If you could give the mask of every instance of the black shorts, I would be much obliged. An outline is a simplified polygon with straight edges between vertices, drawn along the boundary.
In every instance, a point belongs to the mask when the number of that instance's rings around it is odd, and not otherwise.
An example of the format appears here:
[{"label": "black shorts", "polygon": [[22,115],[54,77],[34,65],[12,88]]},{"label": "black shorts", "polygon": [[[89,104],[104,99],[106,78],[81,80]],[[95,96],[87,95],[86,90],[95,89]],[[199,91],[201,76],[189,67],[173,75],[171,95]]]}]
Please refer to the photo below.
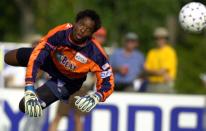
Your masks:
[{"label": "black shorts", "polygon": [[[51,77],[45,84],[45,87],[48,87],[58,99],[62,100],[66,100],[68,99],[70,95],[74,93],[80,89],[83,83],[86,79],[86,77],[85,77],[78,79],[70,79],[59,72],[52,61],[51,56],[47,56],[47,57],[44,62],[40,67],[40,69],[48,73]],[[28,62],[31,54],[33,50],[33,48],[21,48],[19,49],[18,49],[16,58],[20,66],[27,67]]]}]

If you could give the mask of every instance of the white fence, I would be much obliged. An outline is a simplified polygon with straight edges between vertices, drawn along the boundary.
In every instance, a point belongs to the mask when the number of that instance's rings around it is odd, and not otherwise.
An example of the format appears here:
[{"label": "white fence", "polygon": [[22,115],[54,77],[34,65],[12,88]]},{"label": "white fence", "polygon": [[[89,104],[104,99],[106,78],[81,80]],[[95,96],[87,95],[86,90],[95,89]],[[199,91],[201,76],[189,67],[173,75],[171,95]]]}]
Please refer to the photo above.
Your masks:
[{"label": "white fence", "polygon": [[[155,94],[125,93],[113,93],[106,102],[98,105],[90,114],[85,117],[84,122],[84,131],[204,131],[204,112],[206,105],[206,100],[205,96],[201,95],[163,95]],[[28,131],[32,131],[32,125],[35,126],[35,131],[46,131],[48,127],[49,123],[53,118],[55,113],[56,108],[56,104],[54,104],[47,109],[44,113],[44,117],[39,119],[33,118],[33,119],[25,117],[19,112],[18,107],[18,103],[23,96],[23,90],[0,89],[0,131],[23,131],[26,123],[30,122],[25,129]],[[59,129],[61,131],[73,131],[74,126],[72,116],[69,119],[65,118],[60,122]]]}]

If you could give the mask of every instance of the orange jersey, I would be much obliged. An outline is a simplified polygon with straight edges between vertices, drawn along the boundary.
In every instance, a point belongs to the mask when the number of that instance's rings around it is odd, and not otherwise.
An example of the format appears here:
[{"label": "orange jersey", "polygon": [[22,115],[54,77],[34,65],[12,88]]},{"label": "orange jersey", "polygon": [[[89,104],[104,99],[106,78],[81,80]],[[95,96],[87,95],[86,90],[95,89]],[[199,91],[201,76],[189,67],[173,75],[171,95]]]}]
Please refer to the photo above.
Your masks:
[{"label": "orange jersey", "polygon": [[[73,31],[72,25],[67,23],[62,25],[58,26],[50,31],[46,36],[41,39],[40,43],[36,46],[31,55],[29,61],[26,72],[26,83],[34,83],[37,73],[37,71],[44,62],[47,57],[51,57],[52,62],[55,66],[54,68],[59,71],[51,70],[47,72],[54,77],[58,77],[59,79],[63,78],[74,79],[78,79],[82,78],[86,76],[88,72],[93,72],[96,74],[97,80],[96,88],[98,93],[102,94],[102,102],[113,92],[114,88],[114,80],[112,70],[105,52],[101,46],[94,39],[90,38],[85,42],[85,46],[83,47],[78,46],[69,39],[69,34]],[[58,72],[58,76],[57,73],[55,73]]]}]

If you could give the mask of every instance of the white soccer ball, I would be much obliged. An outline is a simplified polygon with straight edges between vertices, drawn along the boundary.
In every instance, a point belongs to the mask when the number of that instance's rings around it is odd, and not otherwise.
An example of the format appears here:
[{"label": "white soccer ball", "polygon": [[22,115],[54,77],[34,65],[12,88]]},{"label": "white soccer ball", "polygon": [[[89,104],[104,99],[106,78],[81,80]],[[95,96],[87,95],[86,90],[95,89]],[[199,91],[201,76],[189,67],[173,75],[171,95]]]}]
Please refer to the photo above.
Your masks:
[{"label": "white soccer ball", "polygon": [[184,29],[191,32],[201,32],[206,26],[206,6],[201,3],[197,2],[192,2],[190,3],[189,3],[182,7],[182,8],[179,14],[179,21],[181,25],[183,28]]}]

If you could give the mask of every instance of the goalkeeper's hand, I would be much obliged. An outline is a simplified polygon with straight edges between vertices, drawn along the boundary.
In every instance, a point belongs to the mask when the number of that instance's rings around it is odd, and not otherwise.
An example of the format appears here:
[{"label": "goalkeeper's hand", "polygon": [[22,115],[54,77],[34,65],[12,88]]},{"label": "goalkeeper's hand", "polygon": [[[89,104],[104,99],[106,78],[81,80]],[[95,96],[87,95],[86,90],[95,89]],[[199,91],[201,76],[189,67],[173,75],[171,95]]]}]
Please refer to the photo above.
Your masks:
[{"label": "goalkeeper's hand", "polygon": [[35,90],[33,85],[27,85],[25,88],[25,97],[24,95],[25,103],[25,112],[28,116],[33,117],[40,117],[42,114],[42,108],[40,103],[36,95]]},{"label": "goalkeeper's hand", "polygon": [[93,94],[87,95],[82,97],[78,96],[75,96],[76,100],[75,105],[81,112],[89,112],[99,103],[101,99],[101,95],[99,93],[95,93]]}]

